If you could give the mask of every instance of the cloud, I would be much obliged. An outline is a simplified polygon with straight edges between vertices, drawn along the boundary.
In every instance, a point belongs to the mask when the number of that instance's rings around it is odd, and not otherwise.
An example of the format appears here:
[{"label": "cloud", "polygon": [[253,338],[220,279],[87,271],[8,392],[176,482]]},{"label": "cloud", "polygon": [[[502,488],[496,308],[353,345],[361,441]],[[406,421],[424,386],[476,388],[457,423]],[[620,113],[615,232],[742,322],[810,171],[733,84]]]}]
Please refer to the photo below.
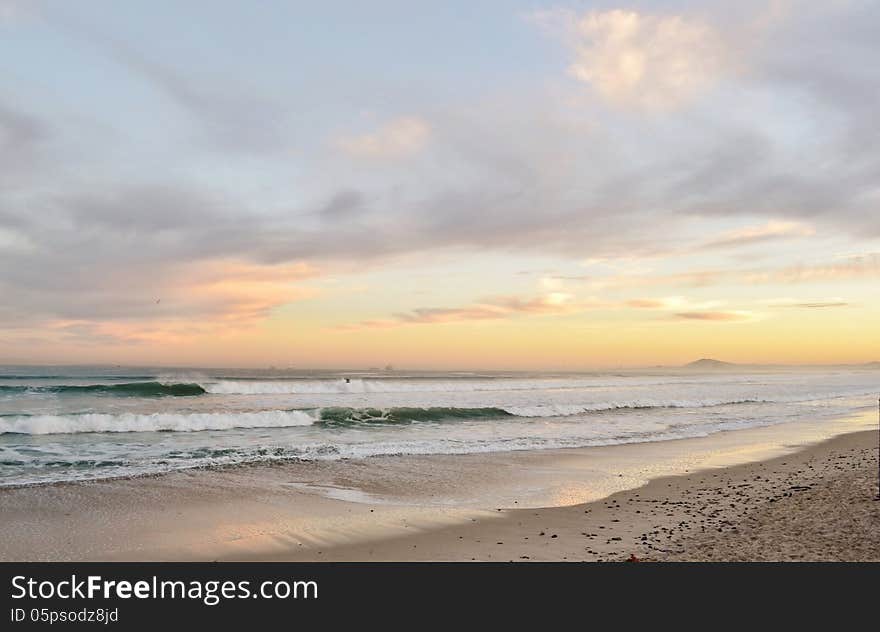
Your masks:
[{"label": "cloud", "polygon": [[[276,307],[312,295],[313,291],[300,285],[301,281],[314,277],[316,272],[304,265],[260,266],[233,261],[218,260],[199,264],[160,266],[143,269],[130,267],[122,272],[106,271],[100,278],[100,285],[79,282],[74,273],[68,277],[73,288],[64,287],[65,278],[57,279],[59,288],[48,284],[27,288],[5,287],[10,315],[50,321],[109,321],[130,322],[142,320],[157,322],[180,319],[255,321],[265,318]],[[63,303],[57,300],[59,296],[65,297]],[[6,324],[0,318],[0,328]]]},{"label": "cloud", "polygon": [[416,324],[427,324],[504,319],[519,315],[568,314],[589,309],[593,309],[608,305],[595,299],[584,301],[576,301],[573,295],[561,292],[553,292],[542,296],[525,299],[514,296],[493,297],[469,306],[452,308],[417,308],[410,311],[394,314],[391,318],[368,320],[353,324],[343,325],[335,329],[346,331],[354,331],[373,328],[388,328]]},{"label": "cloud", "polygon": [[3,154],[10,153],[22,146],[37,141],[45,135],[45,131],[41,123],[32,116],[0,104],[0,150]]},{"label": "cloud", "polygon": [[[722,284],[737,285],[778,285],[872,279],[880,278],[880,254],[874,253],[846,255],[840,260],[821,263],[800,263],[769,268],[720,268],[681,273],[655,274],[627,274],[604,276],[585,276],[581,280],[595,290],[620,290],[645,287],[708,287]],[[662,299],[632,299],[632,307],[651,307],[665,305]],[[579,277],[564,277],[575,281]],[[800,303],[810,303],[813,301],[794,301]],[[839,302],[835,300],[826,302]]]},{"label": "cloud", "polygon": [[0,24],[7,23],[17,20],[28,14],[34,8],[27,3],[21,0],[0,0]]},{"label": "cloud", "polygon": [[[718,269],[708,269],[682,273],[651,274],[647,273],[632,273],[603,276],[585,276],[579,278],[595,290],[617,290],[647,287],[708,287],[722,282],[732,274],[732,270]],[[579,277],[565,277],[574,280]]]},{"label": "cloud", "polygon": [[[526,300],[516,297],[505,297],[494,299],[495,303],[504,308],[514,312],[527,313],[565,312],[585,307],[585,303],[578,304],[574,303],[575,295],[565,292],[552,292],[542,296]],[[589,306],[596,306],[592,302]]]},{"label": "cloud", "polygon": [[347,218],[353,215],[364,206],[366,200],[364,195],[358,191],[350,190],[345,190],[335,193],[327,203],[317,211],[324,218],[333,220],[341,218]]},{"label": "cloud", "polygon": [[[69,322],[128,322],[151,315],[152,296],[175,304],[181,317],[221,319],[223,314],[267,314],[285,292],[270,290],[267,305],[253,304],[244,290],[227,297],[217,288],[190,293],[176,281],[208,266],[233,261],[265,269],[305,263],[317,270],[390,265],[404,257],[425,261],[446,253],[475,258],[488,253],[514,258],[543,257],[578,262],[709,256],[698,248],[732,248],[815,235],[864,251],[880,236],[880,138],[876,133],[876,113],[880,108],[880,65],[864,63],[880,55],[880,13],[869,3],[807,3],[766,24],[769,36],[758,46],[725,20],[737,12],[718,2],[681,15],[619,12],[567,15],[576,72],[594,87],[599,100],[571,82],[550,88],[527,73],[506,93],[495,85],[445,101],[406,105],[425,115],[393,119],[377,129],[338,140],[343,154],[319,151],[330,140],[318,130],[308,161],[280,161],[260,155],[238,179],[200,172],[202,156],[177,142],[175,125],[155,145],[174,147],[167,160],[111,164],[119,155],[137,157],[143,148],[121,135],[113,146],[78,129],[74,102],[28,108],[26,82],[17,83],[15,101],[0,108],[0,322],[7,328],[28,317]],[[288,146],[278,120],[296,119],[303,107],[295,94],[279,105],[254,98],[272,87],[242,88],[251,78],[234,76],[216,81],[194,76],[186,58],[169,66],[126,41],[119,43],[85,30],[83,38],[187,113],[192,128],[233,155],[240,149]],[[596,291],[665,286],[704,287],[719,284],[827,282],[880,277],[880,261],[873,255],[826,262],[811,251],[803,263],[781,258],[775,268],[729,268],[702,260],[680,272],[567,276]],[[498,302],[409,315],[416,319],[525,314],[529,298],[520,304]],[[381,170],[360,168],[344,158],[411,158],[430,143],[430,160],[389,160]],[[107,82],[121,104],[143,105],[138,92]],[[694,227],[708,224],[747,227],[709,237]],[[748,73],[729,61],[729,50],[748,50]],[[12,59],[13,74],[27,76],[25,60]],[[99,188],[82,176],[85,171],[106,179]],[[752,2],[741,12],[753,17],[762,3]],[[663,303],[654,309],[702,311]],[[644,116],[643,108],[662,108],[663,116]],[[529,305],[533,314],[550,307],[540,302]],[[366,78],[384,88],[378,70]],[[107,166],[106,172],[81,168],[95,163]],[[339,129],[338,120],[328,120],[326,129]]]},{"label": "cloud", "polygon": [[0,309],[0,328],[13,327],[15,322],[145,322],[168,323],[179,320],[256,322],[268,316],[275,307],[304,297],[308,292],[299,283],[318,274],[316,266],[290,257],[284,262],[260,261],[256,254],[266,240],[258,217],[228,207],[223,201],[170,187],[136,187],[131,190],[60,194],[23,208],[4,211],[0,205],[0,238],[6,247],[0,248],[0,293],[4,298],[4,309]]},{"label": "cloud", "polygon": [[301,285],[301,281],[313,278],[319,274],[318,270],[305,263],[268,266],[236,261],[222,260],[203,264],[188,271],[171,286],[172,293],[164,300],[166,307],[175,310],[174,300],[179,301],[180,306],[199,311],[227,321],[256,321],[267,317],[272,310],[282,305],[314,296],[315,290]]},{"label": "cloud", "polygon": [[825,264],[796,264],[768,271],[754,271],[744,275],[746,281],[750,283],[777,283],[784,284],[793,283],[824,282],[871,278],[880,277],[880,254],[868,254],[847,256],[844,260]]},{"label": "cloud", "polygon": [[[109,273],[102,280],[105,287],[81,289],[75,292],[34,289],[6,294],[13,301],[0,308],[0,330],[17,330],[16,339],[22,338],[29,331],[44,335],[44,342],[50,339],[78,344],[132,345],[170,343],[190,341],[195,336],[216,336],[239,333],[255,327],[280,306],[316,296],[315,290],[300,283],[315,276],[318,272],[306,265],[261,266],[229,260],[179,267],[175,270],[154,269],[155,277],[131,278],[129,269],[121,278]],[[58,294],[65,296],[63,307],[59,307]]]},{"label": "cloud", "polygon": [[191,126],[198,131],[202,139],[222,150],[249,153],[274,152],[291,149],[283,125],[286,108],[264,96],[265,92],[247,89],[248,77],[239,77],[234,84],[221,76],[209,78],[203,73],[187,70],[183,64],[172,65],[160,62],[114,34],[85,23],[78,15],[57,9],[43,12],[43,18],[68,33],[80,38],[104,53],[114,62],[124,67],[134,76],[144,81],[187,115]]},{"label": "cloud", "polygon": [[641,309],[692,310],[703,310],[716,308],[724,303],[721,301],[710,301],[695,303],[684,297],[678,296],[661,298],[651,298],[633,299],[627,300],[624,304],[628,307]]},{"label": "cloud", "polygon": [[652,15],[622,10],[612,10],[601,12],[594,11],[581,15],[568,11],[540,12],[534,17],[543,24],[561,23],[564,35],[574,55],[569,71],[573,77],[591,85],[600,96],[615,104],[655,109],[665,109],[675,107],[694,98],[711,87],[730,66],[729,56],[724,46],[722,34],[706,21],[695,17]]},{"label": "cloud", "polygon": [[[50,126],[33,116],[18,109],[0,103],[0,191],[7,187],[19,189],[22,185],[22,179],[30,174],[37,166],[39,149],[50,137]],[[0,204],[0,213],[4,210]]]},{"label": "cloud", "polygon": [[390,121],[374,132],[346,137],[337,139],[337,146],[344,152],[351,156],[359,158],[398,158],[410,155],[420,150],[427,142],[431,133],[430,125],[422,119],[414,116],[407,116]]},{"label": "cloud", "polygon": [[756,315],[751,312],[745,311],[713,311],[701,312],[681,312],[675,314],[675,318],[679,319],[690,320],[720,322],[745,321],[754,320]]},{"label": "cloud", "polygon": [[[214,202],[192,205],[206,229],[189,231],[186,210],[171,219],[184,226],[166,228],[193,242],[197,255],[218,242],[235,254],[267,262],[341,260],[356,262],[444,250],[550,255],[577,259],[630,256],[681,256],[701,240],[687,230],[694,217],[728,220],[767,218],[750,233],[721,235],[721,245],[788,236],[779,226],[803,224],[825,236],[846,233],[857,240],[880,234],[875,188],[880,166],[880,150],[869,133],[856,145],[849,145],[851,123],[870,130],[866,104],[877,102],[874,67],[858,63],[836,43],[845,32],[865,60],[878,45],[864,33],[877,18],[873,13],[830,15],[806,11],[778,23],[780,40],[793,44],[788,52],[769,47],[754,61],[760,68],[743,79],[752,83],[735,94],[755,107],[747,112],[726,102],[694,111],[668,113],[662,120],[594,107],[591,103],[560,106],[544,93],[453,105],[431,111],[431,125],[418,116],[395,119],[376,131],[336,140],[359,156],[403,155],[430,139],[433,158],[429,166],[403,162],[382,173],[352,174],[348,165],[321,162],[294,184],[268,182],[294,203],[282,209],[251,209],[245,191],[217,212]],[[803,93],[817,91],[816,80],[832,91],[836,89],[825,72],[816,77],[797,63],[805,40],[840,57],[836,72],[846,76],[852,99],[803,99]],[[213,108],[211,98],[187,98],[187,76],[179,76],[164,83],[184,101]],[[298,183],[312,179],[330,183],[310,196],[320,204],[303,203]],[[136,225],[150,223],[139,216],[150,214],[132,193],[129,219]],[[249,125],[238,126],[221,98],[215,116],[249,136]],[[657,29],[666,18],[639,16],[638,28]],[[217,193],[189,183],[191,198],[210,198]],[[122,181],[113,195],[121,201],[136,189]],[[686,23],[722,20],[707,9],[701,19],[683,17]],[[172,187],[172,176],[163,172],[156,176],[162,186]],[[113,230],[134,231],[121,220]],[[304,219],[309,213],[322,219],[318,225]],[[712,277],[692,278],[694,285],[712,281]],[[88,213],[78,213],[78,221],[89,222]],[[273,120],[256,110],[255,119]],[[825,24],[833,25],[833,37],[825,32]],[[257,174],[264,165],[258,164],[248,173]]]},{"label": "cloud", "polygon": [[5,228],[0,225],[0,248],[8,252],[24,252],[33,250],[33,243],[28,235],[22,233],[12,228]]},{"label": "cloud", "polygon": [[633,299],[626,302],[629,307],[652,309],[658,309],[667,307],[665,301],[658,299]]},{"label": "cloud", "polygon": [[801,222],[789,221],[771,221],[763,225],[745,228],[728,232],[703,244],[702,249],[715,249],[748,246],[774,240],[814,236],[816,232],[814,228]]},{"label": "cloud", "polygon": [[677,319],[714,321],[738,321],[755,320],[759,315],[749,311],[733,310],[719,311],[714,308],[724,305],[722,301],[693,302],[684,297],[667,297],[659,299],[633,299],[621,301],[612,301],[594,297],[584,300],[577,300],[573,293],[553,292],[548,294],[526,299],[514,296],[492,297],[469,306],[449,308],[417,308],[407,312],[397,313],[388,318],[373,319],[335,327],[341,331],[357,331],[365,329],[385,329],[414,324],[428,324],[505,319],[523,315],[564,315],[599,309],[616,310],[631,308],[674,311],[672,316]]},{"label": "cloud", "polygon": [[793,308],[820,309],[842,307],[849,307],[850,303],[840,298],[834,298],[821,301],[813,301],[789,298],[766,300],[765,304],[772,307]]},{"label": "cloud", "polygon": [[552,291],[563,290],[565,279],[559,276],[544,276],[539,279],[539,282],[542,288],[546,290]]}]

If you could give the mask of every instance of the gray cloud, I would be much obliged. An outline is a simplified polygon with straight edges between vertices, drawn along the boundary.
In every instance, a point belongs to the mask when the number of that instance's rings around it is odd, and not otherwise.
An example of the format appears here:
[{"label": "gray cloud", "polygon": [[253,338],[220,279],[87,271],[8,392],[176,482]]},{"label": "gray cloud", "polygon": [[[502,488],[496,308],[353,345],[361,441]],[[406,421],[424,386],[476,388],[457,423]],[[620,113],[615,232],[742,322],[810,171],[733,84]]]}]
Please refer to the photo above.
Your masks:
[{"label": "gray cloud", "polygon": [[26,177],[29,171],[37,165],[41,145],[50,135],[49,125],[24,112],[0,103],[0,191],[8,187],[19,188],[22,178]]},{"label": "gray cloud", "polygon": [[[576,85],[562,106],[546,94],[512,96],[426,112],[432,130],[430,146],[398,165],[355,173],[330,161],[315,159],[314,173],[333,183],[307,201],[279,209],[254,208],[254,203],[164,173],[121,181],[98,192],[77,182],[55,182],[52,165],[32,169],[27,198],[0,200],[0,228],[20,236],[29,247],[0,249],[0,291],[9,305],[0,314],[5,327],[29,313],[67,319],[128,318],[149,315],[152,298],[168,292],[191,265],[232,258],[270,266],[291,262],[364,264],[411,253],[427,256],[439,250],[551,255],[573,258],[665,255],[698,247],[685,230],[694,217],[722,218],[750,223],[783,219],[815,225],[818,232],[843,236],[853,241],[880,236],[880,143],[875,120],[880,104],[880,65],[867,62],[880,57],[880,11],[864,2],[792,13],[778,22],[766,44],[749,56],[749,72],[723,79],[698,101],[656,115],[615,111],[582,95]],[[215,143],[231,152],[278,149],[286,144],[280,125],[290,104],[268,103],[229,86],[206,84],[106,36],[84,31],[83,36],[183,109]],[[0,185],[20,182],[8,174],[47,141],[58,121],[44,122],[29,114],[0,106]],[[783,282],[877,275],[875,261],[785,267],[768,275],[757,270],[747,282]],[[678,274],[677,282],[698,286],[732,278],[730,270]],[[779,236],[743,235],[713,245],[734,248]],[[224,308],[195,301],[179,307],[182,315],[201,314]],[[439,317],[441,313],[415,311],[399,320]],[[87,157],[102,150],[81,146]],[[292,184],[290,199],[303,200]]]},{"label": "gray cloud", "polygon": [[87,42],[112,60],[128,69],[132,75],[144,80],[187,114],[191,125],[202,132],[204,138],[219,149],[228,152],[258,153],[290,150],[291,143],[284,131],[283,123],[288,109],[248,87],[246,76],[231,83],[227,77],[207,78],[201,74],[157,62],[149,56],[108,32],[99,30],[81,20],[76,16],[56,9],[42,14],[44,19]]},{"label": "gray cloud", "polygon": [[4,155],[8,155],[23,147],[40,139],[46,134],[41,123],[33,117],[0,104],[0,151]]},{"label": "gray cloud", "polygon": [[336,220],[340,218],[349,218],[364,206],[365,202],[365,198],[363,194],[357,191],[351,190],[342,190],[332,196],[330,200],[322,207],[318,211],[321,216],[329,220]]}]

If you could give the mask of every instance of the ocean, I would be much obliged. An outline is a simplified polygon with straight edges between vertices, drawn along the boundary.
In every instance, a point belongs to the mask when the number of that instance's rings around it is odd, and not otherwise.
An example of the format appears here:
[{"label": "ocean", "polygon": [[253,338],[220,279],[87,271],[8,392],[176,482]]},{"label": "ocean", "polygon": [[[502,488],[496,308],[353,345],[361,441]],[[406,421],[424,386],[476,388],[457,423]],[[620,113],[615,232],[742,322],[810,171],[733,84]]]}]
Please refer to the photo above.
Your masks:
[{"label": "ocean", "polygon": [[462,454],[580,447],[669,440],[808,419],[837,419],[876,406],[880,370],[854,368],[685,370],[660,369],[573,373],[249,370],[0,366],[0,485],[5,486],[150,474],[179,469],[288,460],[344,459],[394,455]]}]

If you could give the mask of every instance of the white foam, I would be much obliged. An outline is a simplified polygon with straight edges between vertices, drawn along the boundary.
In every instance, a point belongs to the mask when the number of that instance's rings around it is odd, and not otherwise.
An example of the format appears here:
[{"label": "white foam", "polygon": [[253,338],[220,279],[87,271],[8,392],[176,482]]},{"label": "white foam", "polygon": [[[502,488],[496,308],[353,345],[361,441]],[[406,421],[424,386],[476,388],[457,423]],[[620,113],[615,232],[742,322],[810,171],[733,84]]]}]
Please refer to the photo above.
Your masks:
[{"label": "white foam", "polygon": [[312,425],[318,418],[318,414],[305,411],[262,411],[258,412],[179,414],[173,413],[137,414],[126,413],[113,415],[107,414],[41,415],[13,417],[0,419],[0,434],[12,433],[38,435],[98,432],[135,432],[168,431],[184,432],[208,430],[223,430],[236,428],[285,427]]},{"label": "white foam", "polygon": [[586,404],[557,404],[522,406],[506,406],[502,409],[513,415],[521,417],[547,417],[570,416],[593,412],[634,409],[671,408],[702,408],[734,404],[759,403],[759,400],[724,400],[720,399],[694,400],[640,399],[642,400],[609,401]]},{"label": "white foam", "polygon": [[224,380],[213,382],[198,382],[208,393],[253,395],[264,394],[311,394],[382,393],[437,393],[552,390],[564,389],[595,388],[604,386],[588,380],[576,379],[553,380],[549,379],[531,379],[527,380],[505,379],[480,380],[468,379],[448,380],[352,379],[348,382],[341,380],[306,380],[274,381]]}]

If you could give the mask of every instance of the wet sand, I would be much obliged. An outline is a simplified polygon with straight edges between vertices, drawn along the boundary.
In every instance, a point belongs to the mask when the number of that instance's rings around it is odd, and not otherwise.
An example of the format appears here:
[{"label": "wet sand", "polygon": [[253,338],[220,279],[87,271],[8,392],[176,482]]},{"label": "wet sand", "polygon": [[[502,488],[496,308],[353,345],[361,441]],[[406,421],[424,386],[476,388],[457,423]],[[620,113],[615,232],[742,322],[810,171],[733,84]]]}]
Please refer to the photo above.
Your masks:
[{"label": "wet sand", "polygon": [[850,432],[822,442],[802,428],[797,442],[785,443],[793,429],[777,427],[725,433],[698,439],[557,451],[437,457],[403,457],[176,472],[155,477],[0,489],[0,560],[545,560],[623,560],[632,555],[644,560],[880,560],[880,502],[876,502],[877,431]]},{"label": "wet sand", "polygon": [[[335,547],[324,552],[322,559],[345,560],[378,560],[395,559],[428,560],[556,561],[561,560],[625,561],[633,554],[640,561],[880,561],[880,501],[877,501],[877,431],[845,435],[795,453],[760,462],[680,476],[659,478],[638,489],[616,493],[601,501],[568,507],[504,511],[502,520],[472,519],[471,523],[374,543]],[[296,553],[284,559],[318,559],[309,553]]]}]

